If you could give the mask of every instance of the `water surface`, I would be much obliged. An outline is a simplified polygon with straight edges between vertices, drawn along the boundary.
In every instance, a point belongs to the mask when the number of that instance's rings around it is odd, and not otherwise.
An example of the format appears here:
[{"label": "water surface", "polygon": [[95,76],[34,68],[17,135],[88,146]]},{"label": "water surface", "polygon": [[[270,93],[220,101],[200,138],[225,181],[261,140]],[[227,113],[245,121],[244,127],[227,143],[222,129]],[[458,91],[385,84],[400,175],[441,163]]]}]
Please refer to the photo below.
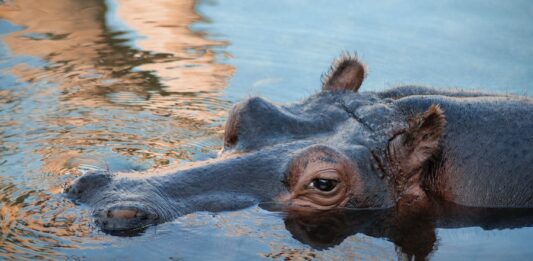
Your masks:
[{"label": "water surface", "polygon": [[[0,258],[82,259],[198,259],[247,260],[251,258],[340,260],[353,259],[397,259],[407,256],[395,240],[383,235],[344,230],[324,245],[314,244],[296,232],[294,224],[280,213],[269,212],[258,207],[227,213],[195,213],[149,229],[141,236],[128,238],[114,237],[102,233],[92,224],[89,209],[72,204],[61,195],[63,185],[90,169],[103,168],[113,171],[138,170],[212,158],[222,146],[223,123],[230,105],[244,98],[259,95],[276,102],[297,101],[320,90],[320,74],[327,70],[331,60],[343,51],[356,52],[371,68],[362,90],[379,90],[406,83],[430,85],[439,88],[463,88],[531,96],[533,77],[533,4],[528,1],[445,1],[435,2],[415,1],[408,5],[401,1],[313,1],[182,1],[160,0],[147,2],[114,0],[47,1],[13,0],[0,3]],[[533,230],[528,225],[489,227],[474,223],[463,227],[434,228],[435,236],[429,256],[434,259],[525,259],[533,254],[529,243]]]}]

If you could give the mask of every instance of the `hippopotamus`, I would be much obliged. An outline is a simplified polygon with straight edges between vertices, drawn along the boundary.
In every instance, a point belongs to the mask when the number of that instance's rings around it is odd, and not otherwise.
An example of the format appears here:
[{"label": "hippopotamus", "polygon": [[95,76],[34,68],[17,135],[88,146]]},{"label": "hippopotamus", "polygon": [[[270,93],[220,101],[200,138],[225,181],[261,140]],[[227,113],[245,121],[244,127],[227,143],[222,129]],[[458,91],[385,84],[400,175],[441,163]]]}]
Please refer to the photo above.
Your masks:
[{"label": "hippopotamus", "polygon": [[105,231],[128,231],[172,220],[180,216],[199,211],[217,212],[237,210],[264,203],[272,203],[284,211],[309,215],[323,215],[329,211],[341,209],[384,209],[411,216],[422,216],[436,206],[449,203],[467,207],[492,208],[533,208],[533,98],[460,90],[440,90],[427,87],[406,85],[383,91],[359,91],[367,72],[366,66],[354,55],[344,55],[335,60],[328,73],[323,75],[321,91],[301,101],[289,104],[276,104],[260,97],[252,97],[236,104],[229,113],[225,127],[223,150],[216,158],[175,168],[132,173],[113,173],[103,170],[89,172],[73,181],[65,190],[67,197],[92,207],[95,223]]}]

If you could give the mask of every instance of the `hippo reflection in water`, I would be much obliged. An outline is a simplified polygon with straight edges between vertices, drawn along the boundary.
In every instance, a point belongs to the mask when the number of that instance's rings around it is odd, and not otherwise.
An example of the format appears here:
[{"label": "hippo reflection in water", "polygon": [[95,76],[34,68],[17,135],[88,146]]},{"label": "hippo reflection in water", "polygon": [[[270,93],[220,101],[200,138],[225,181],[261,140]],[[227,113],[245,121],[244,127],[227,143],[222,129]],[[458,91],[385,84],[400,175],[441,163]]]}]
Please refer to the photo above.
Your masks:
[{"label": "hippo reflection in water", "polygon": [[358,92],[366,73],[363,65],[353,56],[345,55],[336,61],[324,79],[322,91],[300,102],[286,105],[277,105],[258,97],[250,98],[235,105],[230,113],[225,127],[224,150],[218,158],[184,169],[146,175],[116,174],[99,171],[80,176],[65,190],[68,197],[93,207],[96,223],[105,231],[131,230],[171,220],[179,216],[198,211],[225,211],[241,209],[264,202],[275,202],[290,213],[301,213],[305,216],[322,216],[332,210],[345,209],[386,209],[405,216],[422,216],[439,206],[451,203],[463,206],[490,208],[533,208],[533,102],[531,98],[473,92],[436,90],[424,87],[404,86],[381,92]]}]

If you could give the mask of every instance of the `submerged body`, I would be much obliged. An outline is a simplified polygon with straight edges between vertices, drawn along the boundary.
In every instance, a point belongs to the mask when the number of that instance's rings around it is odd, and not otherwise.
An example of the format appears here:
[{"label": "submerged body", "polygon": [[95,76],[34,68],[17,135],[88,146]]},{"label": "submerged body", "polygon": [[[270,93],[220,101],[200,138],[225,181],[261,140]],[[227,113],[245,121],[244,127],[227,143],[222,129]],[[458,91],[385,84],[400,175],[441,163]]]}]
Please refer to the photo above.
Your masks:
[{"label": "submerged body", "polygon": [[220,157],[185,169],[138,175],[97,172],[87,174],[77,179],[66,191],[69,197],[93,207],[96,222],[107,231],[129,230],[171,220],[178,216],[197,211],[222,211],[239,209],[263,202],[276,202],[291,212],[323,211],[344,208],[395,208],[399,212],[422,213],[440,202],[452,202],[463,206],[533,208],[533,98],[508,96],[462,91],[440,91],[422,87],[406,86],[382,92],[357,92],[365,76],[365,69],[358,60],[352,57],[342,57],[334,66],[324,82],[323,91],[301,102],[287,105],[275,105],[261,98],[251,98],[234,106],[226,124],[223,152]]}]

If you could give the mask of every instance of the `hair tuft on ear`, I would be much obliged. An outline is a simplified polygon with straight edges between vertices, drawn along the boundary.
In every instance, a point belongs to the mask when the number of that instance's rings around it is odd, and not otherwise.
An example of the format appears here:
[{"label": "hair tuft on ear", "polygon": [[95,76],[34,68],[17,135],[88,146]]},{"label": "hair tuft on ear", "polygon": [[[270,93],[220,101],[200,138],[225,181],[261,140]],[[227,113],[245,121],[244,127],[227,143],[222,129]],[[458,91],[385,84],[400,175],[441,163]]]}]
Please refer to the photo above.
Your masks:
[{"label": "hair tuft on ear", "polygon": [[444,115],[444,111],[439,106],[434,104],[429,107],[425,112],[414,116],[409,119],[409,124],[408,133],[416,137],[417,139],[422,140],[430,138],[437,138],[441,135],[444,128],[446,124],[446,120]]},{"label": "hair tuft on ear", "polygon": [[326,74],[322,76],[323,90],[329,90],[333,91],[338,90],[351,90],[357,92],[366,76],[367,67],[363,63],[359,61],[356,54],[343,53],[340,58],[337,58],[333,63],[329,70]]},{"label": "hair tuft on ear", "polygon": [[439,148],[441,136],[443,134],[446,123],[444,112],[439,105],[432,105],[423,113],[416,115],[409,119],[409,126],[405,133],[405,137],[403,141],[404,148],[410,151],[410,160],[417,159],[413,161],[421,165],[426,160],[432,156]]},{"label": "hair tuft on ear", "polygon": [[425,112],[416,114],[408,119],[408,126],[403,133],[397,136],[390,141],[388,149],[390,158],[397,171],[402,174],[405,178],[416,174],[434,155],[438,155],[440,148],[440,143],[446,124],[444,112],[439,105],[431,105]]}]

